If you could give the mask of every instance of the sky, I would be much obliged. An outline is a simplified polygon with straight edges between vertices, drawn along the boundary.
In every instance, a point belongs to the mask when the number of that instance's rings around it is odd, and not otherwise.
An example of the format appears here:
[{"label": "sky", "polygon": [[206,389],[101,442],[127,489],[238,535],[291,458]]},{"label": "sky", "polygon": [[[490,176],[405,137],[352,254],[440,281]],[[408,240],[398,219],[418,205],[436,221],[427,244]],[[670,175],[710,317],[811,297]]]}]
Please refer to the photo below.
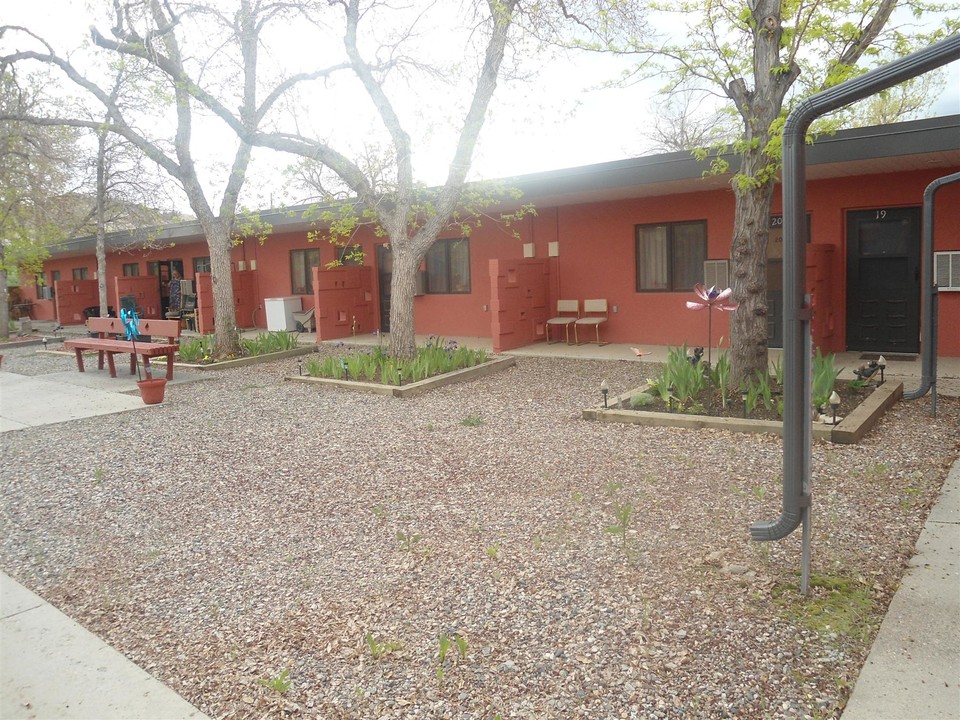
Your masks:
[{"label": "sky", "polygon": [[[581,56],[549,59],[532,82],[500,82],[474,158],[470,177],[488,179],[590,164],[637,156],[650,150],[651,142],[643,136],[651,123],[659,83],[653,80],[627,88],[600,89],[603,82],[617,76],[627,63],[608,56]],[[29,2],[5,3],[2,22],[35,28],[59,49],[77,46],[92,21],[86,0],[33,0]],[[267,151],[258,151],[248,177],[244,205],[261,208],[301,199],[283,191],[280,170],[296,158]],[[431,185],[443,182],[452,149],[450,134],[437,127],[414,133],[416,178]],[[211,176],[223,174],[215,164],[229,161],[233,148],[222,140],[231,133],[213,122],[206,129],[200,127],[198,146],[210,151],[205,167]],[[960,62],[951,63],[946,92],[935,105],[932,114],[960,113]],[[416,117],[420,109],[413,106],[410,116]],[[101,21],[97,26],[106,31],[108,23]]]}]

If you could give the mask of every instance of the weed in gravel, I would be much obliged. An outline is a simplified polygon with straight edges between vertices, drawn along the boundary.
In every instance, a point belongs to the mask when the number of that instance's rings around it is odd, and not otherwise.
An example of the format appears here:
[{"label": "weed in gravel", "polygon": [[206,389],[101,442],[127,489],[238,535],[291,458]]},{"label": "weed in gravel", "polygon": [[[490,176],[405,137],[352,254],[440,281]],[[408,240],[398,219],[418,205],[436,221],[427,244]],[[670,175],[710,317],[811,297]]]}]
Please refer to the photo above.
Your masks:
[{"label": "weed in gravel", "polygon": [[442,683],[444,678],[445,668],[447,664],[448,656],[454,647],[456,647],[458,655],[461,661],[466,660],[468,646],[467,641],[464,637],[455,632],[451,637],[444,633],[440,633],[438,637],[437,676],[438,680]]},{"label": "weed in gravel", "polygon": [[496,542],[487,548],[487,556],[492,559],[496,559],[498,555],[500,547],[500,543]]},{"label": "weed in gravel", "polygon": [[98,486],[102,485],[105,477],[105,473],[102,467],[97,467],[94,471],[94,485]]},{"label": "weed in gravel", "polygon": [[386,509],[382,504],[378,504],[371,507],[371,511],[376,518],[383,520],[386,515]]},{"label": "weed in gravel", "polygon": [[868,636],[870,629],[869,619],[873,606],[869,587],[853,578],[838,576],[813,574],[810,579],[812,594],[808,599],[800,595],[797,586],[788,584],[774,590],[774,597],[788,615],[808,629],[822,635],[853,636],[862,639]]},{"label": "weed in gravel", "polygon": [[612,496],[616,494],[623,486],[623,482],[607,482],[604,486],[604,491],[608,496]]},{"label": "weed in gravel", "polygon": [[885,479],[888,477],[890,466],[888,462],[875,462],[866,468],[865,474],[867,480],[874,481]]},{"label": "weed in gravel", "polygon": [[372,633],[368,632],[365,637],[367,645],[374,660],[378,661],[392,652],[403,648],[402,643],[390,641],[379,642]]},{"label": "weed in gravel", "polygon": [[758,484],[754,484],[751,488],[753,495],[762,503],[766,495],[766,488]]},{"label": "weed in gravel", "polygon": [[477,415],[471,415],[466,417],[461,420],[461,425],[468,427],[475,427],[484,424],[484,420]]},{"label": "weed in gravel", "polygon": [[908,487],[903,490],[903,493],[906,497],[900,501],[900,507],[905,510],[909,509],[919,502],[922,490],[912,487]]},{"label": "weed in gravel", "polygon": [[634,507],[632,503],[626,502],[624,503],[616,503],[614,507],[614,523],[606,527],[606,532],[621,536],[621,546],[625,551],[627,542],[627,534],[630,523],[633,517]]},{"label": "weed in gravel", "polygon": [[400,542],[400,549],[407,552],[413,552],[417,545],[422,539],[420,534],[412,533],[406,533],[402,531],[397,531],[396,537]]},{"label": "weed in gravel", "polygon": [[272,678],[259,680],[260,684],[282,694],[286,693],[291,688],[291,682],[289,678],[289,669],[285,669],[277,676]]}]

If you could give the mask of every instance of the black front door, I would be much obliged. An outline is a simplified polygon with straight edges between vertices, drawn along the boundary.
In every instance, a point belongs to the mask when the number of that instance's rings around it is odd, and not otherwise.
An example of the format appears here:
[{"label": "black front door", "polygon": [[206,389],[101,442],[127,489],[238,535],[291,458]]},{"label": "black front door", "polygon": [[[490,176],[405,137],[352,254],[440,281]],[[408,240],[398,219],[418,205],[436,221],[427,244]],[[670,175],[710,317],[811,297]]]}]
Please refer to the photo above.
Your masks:
[{"label": "black front door", "polygon": [[390,316],[392,281],[392,268],[393,262],[391,249],[386,245],[377,245],[378,282],[380,318],[380,329],[382,333],[390,332]]},{"label": "black front door", "polygon": [[914,353],[919,352],[921,208],[877,209],[847,213],[847,287],[846,310],[847,332],[847,350],[882,352],[887,351]]}]

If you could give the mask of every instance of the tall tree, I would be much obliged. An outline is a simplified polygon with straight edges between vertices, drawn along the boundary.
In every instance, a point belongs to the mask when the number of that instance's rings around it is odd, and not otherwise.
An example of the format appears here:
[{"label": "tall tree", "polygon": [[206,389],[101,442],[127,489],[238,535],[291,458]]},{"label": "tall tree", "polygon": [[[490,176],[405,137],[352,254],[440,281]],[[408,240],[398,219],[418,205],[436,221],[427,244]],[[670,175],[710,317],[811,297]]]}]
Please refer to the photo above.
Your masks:
[{"label": "tall tree", "polygon": [[75,188],[74,169],[81,157],[77,131],[64,128],[37,127],[22,120],[42,107],[42,97],[39,89],[46,80],[34,77],[21,78],[19,83],[10,73],[1,73],[0,78],[0,112],[6,119],[0,121],[0,338],[8,338],[10,310],[7,286],[10,273],[19,273],[21,277],[39,272],[50,244],[67,238],[71,228],[78,226],[77,207],[69,198]]},{"label": "tall tree", "polygon": [[[636,38],[627,49],[644,57],[636,72],[645,76],[663,73],[673,79],[668,90],[686,87],[709,88],[729,101],[739,117],[741,135],[732,147],[740,162],[731,182],[735,200],[735,217],[731,248],[733,295],[740,308],[731,317],[732,376],[735,382],[767,367],[767,299],[766,266],[770,207],[781,159],[781,133],[784,120],[792,104],[805,95],[836,84],[869,68],[885,51],[899,56],[955,31],[960,23],[954,6],[920,0],[829,0],[813,3],[785,2],[781,0],[701,0],[679,3],[671,12],[679,29],[671,40],[652,43]],[[896,9],[919,15],[937,14],[945,20],[933,32],[920,32],[911,21],[890,23]],[[715,154],[712,169],[724,173],[727,166]],[[639,4],[660,8],[662,13],[670,13],[653,2],[638,0]]]},{"label": "tall tree", "polygon": [[[80,69],[34,32],[22,27],[0,27],[0,36],[28,38],[41,49],[15,50],[0,58],[0,67],[12,67],[35,61],[58,69],[75,85],[101,104],[108,122],[61,116],[30,117],[28,121],[41,125],[60,125],[97,131],[105,129],[124,138],[173,177],[181,185],[205,235],[210,252],[217,355],[224,355],[240,352],[234,305],[230,255],[241,192],[251,159],[252,146],[245,138],[237,141],[231,165],[219,189],[220,203],[213,203],[203,185],[193,138],[195,110],[190,93],[203,92],[237,108],[244,137],[255,132],[271,106],[290,88],[300,82],[330,74],[335,68],[285,77],[259,100],[258,66],[261,34],[269,23],[283,20],[290,11],[291,3],[238,0],[234,13],[223,13],[211,5],[178,4],[169,0],[134,0],[125,4],[116,0],[109,36],[94,28],[90,31],[95,45],[106,51],[108,58],[140,63],[139,71],[152,78],[153,84],[140,90],[150,100],[144,112],[121,104],[96,78],[103,68]],[[169,121],[172,132],[165,137],[152,138],[144,128],[161,126]],[[208,51],[210,37],[226,38]],[[166,107],[157,106],[157,97],[166,101]],[[240,82],[234,82],[239,68]]]},{"label": "tall tree", "polygon": [[[96,151],[91,195],[92,203],[88,216],[91,220],[96,238],[96,254],[100,316],[106,316],[108,307],[108,283],[106,259],[106,236],[109,231],[128,230],[137,238],[130,245],[146,247],[151,244],[151,239],[143,234],[143,228],[158,225],[171,216],[158,208],[161,199],[166,193],[166,184],[154,171],[158,167],[149,161],[139,149],[120,135],[110,131],[110,118],[108,112],[96,132]],[[118,104],[123,102],[123,87],[137,81],[128,64],[122,64],[115,73],[110,95],[111,101]]]},{"label": "tall tree", "polygon": [[[390,320],[390,353],[407,358],[415,353],[414,300],[418,270],[430,248],[447,225],[458,222],[458,210],[485,204],[480,195],[465,193],[465,184],[479,136],[499,80],[504,76],[504,58],[519,40],[518,22],[537,23],[553,32],[568,16],[564,2],[527,4],[519,0],[481,0],[475,4],[463,45],[456,44],[458,57],[450,86],[423,90],[427,81],[445,77],[442,68],[414,54],[428,55],[436,46],[451,45],[453,9],[441,4],[418,3],[402,8],[381,0],[330,0],[318,27],[334,25],[329,13],[339,13],[335,26],[342,34],[343,62],[366,98],[350,103],[350,118],[358,125],[376,127],[383,134],[385,152],[353,151],[344,135],[325,138],[306,134],[297,123],[288,132],[250,132],[239,115],[212,96],[197,91],[194,95],[228,123],[247,142],[302,156],[329,169],[348,192],[349,220],[335,212],[322,218],[339,232],[349,233],[358,221],[371,221],[388,240],[393,256]],[[462,102],[462,115],[449,124],[458,130],[443,185],[427,190],[415,181],[416,119],[402,112],[412,95],[418,100],[413,115],[423,115],[432,104]],[[436,37],[424,38],[430,15],[445,11],[447,23],[439,22]],[[604,0],[575,0],[567,5],[600,7]],[[470,89],[459,99],[454,85]],[[475,65],[469,83],[464,77],[468,66]],[[408,23],[402,19],[404,11],[414,18]],[[326,107],[339,110],[335,98]],[[328,42],[316,42],[317,46],[331,49]],[[420,42],[415,49],[410,41],[414,38]],[[327,183],[321,178],[314,185]]]}]

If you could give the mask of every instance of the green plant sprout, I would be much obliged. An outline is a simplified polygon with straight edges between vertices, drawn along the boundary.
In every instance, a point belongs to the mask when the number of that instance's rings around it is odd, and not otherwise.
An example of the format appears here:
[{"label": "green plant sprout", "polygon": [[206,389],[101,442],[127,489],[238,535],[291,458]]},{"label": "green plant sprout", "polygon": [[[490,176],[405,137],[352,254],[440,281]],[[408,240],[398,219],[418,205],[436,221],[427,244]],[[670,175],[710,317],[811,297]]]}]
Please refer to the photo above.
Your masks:
[{"label": "green plant sprout", "polygon": [[632,503],[617,503],[614,507],[614,516],[615,522],[605,528],[606,532],[621,536],[621,546],[625,548],[627,540],[627,531],[633,515],[634,507]]},{"label": "green plant sprout", "polygon": [[394,651],[402,648],[402,643],[390,641],[380,642],[375,638],[373,634],[368,632],[365,637],[365,641],[374,660],[378,661]]},{"label": "green plant sprout", "polygon": [[259,683],[264,686],[269,688],[281,694],[287,693],[291,686],[291,682],[289,678],[289,669],[285,669],[276,677],[265,679],[260,679]]},{"label": "green plant sprout", "polygon": [[444,669],[446,665],[448,656],[454,646],[455,646],[461,662],[466,660],[468,644],[466,639],[458,633],[454,633],[452,637],[444,633],[440,633],[438,637],[438,654],[437,679],[442,683],[445,673]]},{"label": "green plant sprout", "polygon": [[461,420],[461,425],[468,427],[476,427],[484,424],[484,420],[480,416],[476,415],[471,415],[466,417]]},{"label": "green plant sprout", "polygon": [[406,533],[402,531],[397,531],[396,537],[400,542],[401,549],[407,552],[413,552],[414,549],[417,543],[421,542],[421,535],[414,533]]}]

